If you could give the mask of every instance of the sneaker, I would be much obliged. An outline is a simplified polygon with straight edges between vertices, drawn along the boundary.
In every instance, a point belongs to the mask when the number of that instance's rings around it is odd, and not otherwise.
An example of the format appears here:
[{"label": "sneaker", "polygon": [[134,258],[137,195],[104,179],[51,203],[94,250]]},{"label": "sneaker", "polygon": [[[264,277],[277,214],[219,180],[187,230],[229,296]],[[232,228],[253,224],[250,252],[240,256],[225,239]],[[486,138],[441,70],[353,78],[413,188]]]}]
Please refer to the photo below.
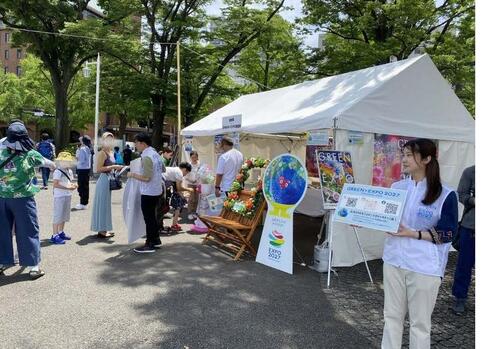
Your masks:
[{"label": "sneaker", "polygon": [[139,253],[154,253],[156,251],[154,247],[148,245],[144,245],[144,246],[138,248],[134,248],[134,252]]},{"label": "sneaker", "polygon": [[170,228],[171,231],[177,232],[182,231],[182,227],[178,224],[174,225],[173,224]]},{"label": "sneaker", "polygon": [[63,240],[71,240],[71,236],[67,235],[64,231],[58,234]]},{"label": "sneaker", "polygon": [[65,240],[64,239],[59,236],[61,235],[53,235],[50,240],[54,244],[65,244]]},{"label": "sneaker", "polygon": [[154,248],[160,248],[162,244],[161,240],[159,238],[153,245]]},{"label": "sneaker", "polygon": [[466,299],[462,299],[456,298],[455,303],[452,308],[453,312],[457,315],[462,315],[465,311],[465,307]]},{"label": "sneaker", "polygon": [[192,214],[189,214],[188,217],[189,220],[194,220],[195,218],[196,217]]},{"label": "sneaker", "polygon": [[85,210],[87,207],[87,205],[77,204],[74,208],[74,210]]}]

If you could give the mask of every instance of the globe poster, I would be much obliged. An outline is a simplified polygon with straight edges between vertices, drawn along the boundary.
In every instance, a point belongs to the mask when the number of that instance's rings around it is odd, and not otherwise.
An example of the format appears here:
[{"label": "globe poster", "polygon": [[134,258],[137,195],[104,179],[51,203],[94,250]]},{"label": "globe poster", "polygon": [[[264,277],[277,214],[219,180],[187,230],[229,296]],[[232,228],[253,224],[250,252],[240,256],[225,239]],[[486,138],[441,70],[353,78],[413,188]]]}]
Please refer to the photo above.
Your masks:
[{"label": "globe poster", "polygon": [[326,150],[318,150],[316,156],[318,165],[320,182],[323,201],[323,206],[325,210],[334,209],[339,201],[344,184],[350,184],[354,183],[354,178],[351,155],[350,152]]},{"label": "globe poster", "polygon": [[256,261],[270,267],[292,274],[293,272],[293,214],[296,207],[302,200],[306,192],[308,179],[306,169],[302,162],[295,156],[288,154],[282,154],[272,160],[266,169],[263,178],[263,193],[268,206],[268,211],[264,225],[257,255]]}]

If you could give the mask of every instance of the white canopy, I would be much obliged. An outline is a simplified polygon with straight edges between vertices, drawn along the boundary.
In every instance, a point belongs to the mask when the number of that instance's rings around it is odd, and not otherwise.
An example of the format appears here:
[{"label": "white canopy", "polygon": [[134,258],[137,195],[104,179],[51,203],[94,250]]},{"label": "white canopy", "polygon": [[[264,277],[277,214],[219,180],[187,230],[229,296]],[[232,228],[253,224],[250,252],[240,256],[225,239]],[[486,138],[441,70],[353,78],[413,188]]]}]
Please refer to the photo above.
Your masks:
[{"label": "white canopy", "polygon": [[427,54],[417,57],[353,72],[307,82],[269,91],[243,96],[182,130],[183,136],[208,136],[225,133],[222,127],[222,118],[242,114],[242,123],[240,133],[296,133],[333,127],[333,120],[337,119],[337,129],[375,133],[390,134],[474,143],[474,120],[455,94],[450,85],[441,75]]}]

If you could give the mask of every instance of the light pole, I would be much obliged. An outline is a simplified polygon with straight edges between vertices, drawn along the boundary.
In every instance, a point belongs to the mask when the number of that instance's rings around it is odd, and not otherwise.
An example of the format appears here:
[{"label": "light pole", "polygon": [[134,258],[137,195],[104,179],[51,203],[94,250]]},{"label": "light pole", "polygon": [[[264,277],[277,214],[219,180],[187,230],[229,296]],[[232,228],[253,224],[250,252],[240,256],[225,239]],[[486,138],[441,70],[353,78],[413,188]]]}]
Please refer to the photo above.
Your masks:
[{"label": "light pole", "polygon": [[85,66],[83,69],[83,73],[86,78],[90,77],[90,70],[87,65],[93,64],[97,64],[96,79],[96,86],[95,109],[94,132],[95,136],[94,143],[94,170],[95,168],[95,163],[97,158],[98,144],[98,131],[99,109],[99,100],[100,78],[100,54],[98,51],[96,63],[90,63],[86,62]]}]

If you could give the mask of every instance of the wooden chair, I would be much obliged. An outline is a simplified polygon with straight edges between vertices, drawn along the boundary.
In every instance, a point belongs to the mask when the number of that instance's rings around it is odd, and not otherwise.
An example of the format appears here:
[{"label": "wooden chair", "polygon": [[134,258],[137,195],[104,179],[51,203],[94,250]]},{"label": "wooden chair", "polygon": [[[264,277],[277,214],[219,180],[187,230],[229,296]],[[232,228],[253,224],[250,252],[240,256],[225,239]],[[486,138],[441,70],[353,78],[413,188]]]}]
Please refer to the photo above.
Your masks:
[{"label": "wooden chair", "polygon": [[[198,218],[208,227],[208,232],[203,241],[204,243],[209,242],[214,242],[222,248],[235,254],[233,260],[238,260],[245,251],[255,257],[257,253],[251,244],[251,240],[255,230],[261,221],[266,206],[266,202],[263,198],[256,209],[255,214],[251,217],[244,217],[228,209],[224,208],[219,216],[202,216]],[[251,197],[251,192],[243,190],[240,194],[240,200],[244,201]]]}]

